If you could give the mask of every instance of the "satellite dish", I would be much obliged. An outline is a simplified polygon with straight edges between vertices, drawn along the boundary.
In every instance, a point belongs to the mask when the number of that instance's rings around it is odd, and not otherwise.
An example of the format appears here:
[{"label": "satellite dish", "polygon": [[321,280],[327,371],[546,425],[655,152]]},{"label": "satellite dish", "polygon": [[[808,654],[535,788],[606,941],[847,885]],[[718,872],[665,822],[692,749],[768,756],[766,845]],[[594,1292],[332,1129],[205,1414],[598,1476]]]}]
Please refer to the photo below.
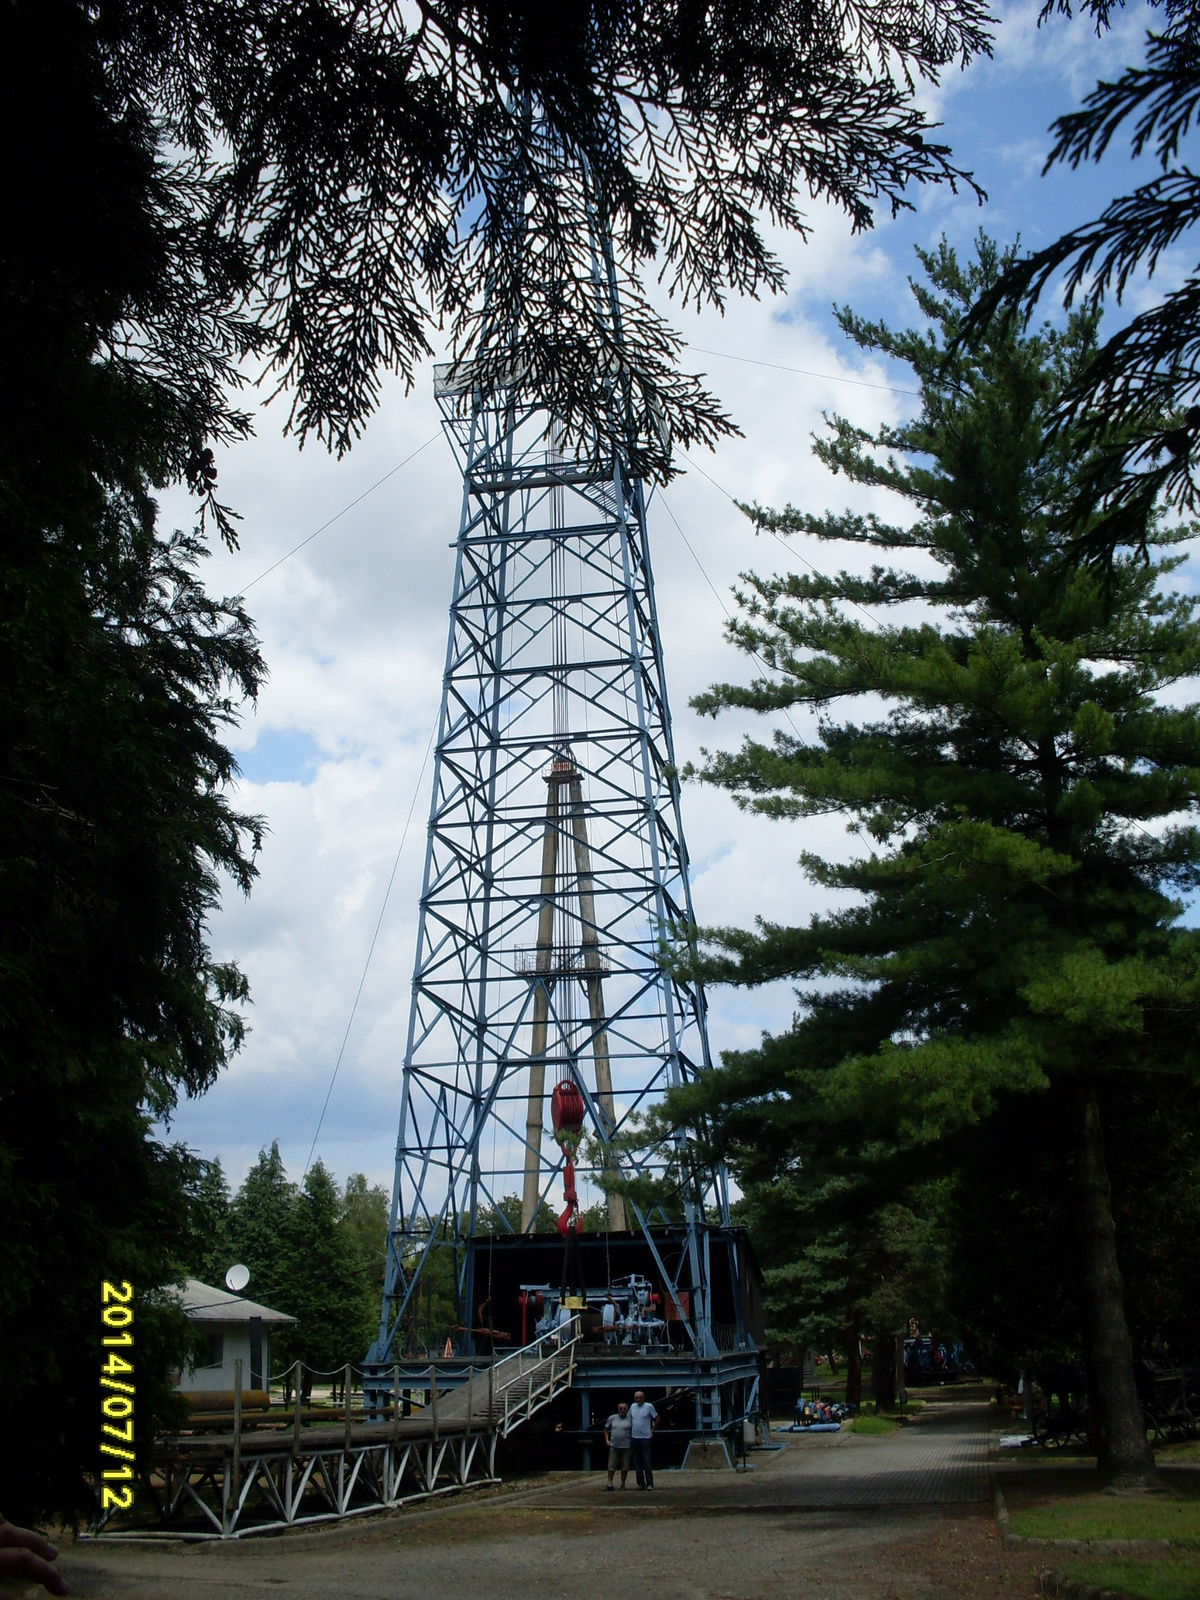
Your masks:
[{"label": "satellite dish", "polygon": [[250,1280],[250,1271],[244,1264],[233,1264],[226,1273],[225,1281],[229,1290],[237,1294],[241,1293],[247,1286]]}]

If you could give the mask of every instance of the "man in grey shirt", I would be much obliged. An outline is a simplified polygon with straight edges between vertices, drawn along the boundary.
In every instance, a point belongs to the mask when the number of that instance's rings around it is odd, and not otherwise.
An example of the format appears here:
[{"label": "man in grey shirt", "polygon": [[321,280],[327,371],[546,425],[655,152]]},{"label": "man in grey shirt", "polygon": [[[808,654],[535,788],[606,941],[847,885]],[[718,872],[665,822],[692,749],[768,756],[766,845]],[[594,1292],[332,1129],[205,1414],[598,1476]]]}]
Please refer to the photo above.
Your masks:
[{"label": "man in grey shirt", "polygon": [[614,1474],[620,1469],[622,1491],[626,1490],[626,1481],[631,1462],[632,1423],[628,1413],[629,1407],[623,1400],[618,1406],[617,1412],[609,1416],[605,1424],[605,1441],[608,1447],[607,1478],[605,1492],[612,1492],[614,1488]]},{"label": "man in grey shirt", "polygon": [[652,1490],[654,1485],[651,1461],[651,1440],[658,1421],[658,1414],[653,1404],[646,1402],[644,1392],[639,1390],[635,1394],[634,1404],[629,1409],[629,1416],[632,1427],[632,1453],[638,1489]]}]

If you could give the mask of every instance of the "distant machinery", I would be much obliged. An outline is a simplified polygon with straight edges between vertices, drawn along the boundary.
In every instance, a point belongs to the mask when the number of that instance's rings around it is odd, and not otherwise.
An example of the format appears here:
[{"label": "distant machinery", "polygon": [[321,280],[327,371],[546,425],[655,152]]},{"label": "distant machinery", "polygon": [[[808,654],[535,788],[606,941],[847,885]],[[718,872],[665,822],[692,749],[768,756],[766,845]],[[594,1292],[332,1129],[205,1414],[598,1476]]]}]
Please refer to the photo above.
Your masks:
[{"label": "distant machinery", "polygon": [[[646,527],[647,492],[630,467],[632,449],[590,438],[571,451],[525,375],[518,327],[493,329],[470,362],[435,368],[435,394],[464,478],[412,991],[380,1331],[366,1359],[380,1373],[404,1355],[423,1276],[438,1257],[449,1261],[462,1358],[475,1355],[485,1326],[500,1326],[490,1273],[499,1237],[515,1249],[525,1236],[525,1277],[503,1310],[530,1337],[572,1311],[593,1320],[597,1355],[641,1349],[709,1364],[697,1427],[723,1425],[714,1361],[740,1351],[742,1379],[757,1366],[742,1307],[743,1245],[730,1224],[725,1172],[704,1163],[686,1130],[649,1143],[639,1119],[669,1086],[687,1083],[710,1066],[703,988],[662,964],[665,943],[687,942],[694,922]],[[602,1192],[609,1237],[637,1247],[618,1280],[579,1263],[575,1165]],[[621,311],[611,253],[586,206],[598,314],[619,350]],[[595,377],[615,438],[635,442],[639,429],[619,367]],[[563,1176],[568,1188],[558,1244],[534,1236]],[[721,1329],[714,1326],[713,1248],[721,1255]],[[553,1137],[544,1137],[548,1097],[553,1101]],[[521,216],[514,215],[513,249],[521,249]],[[610,1296],[618,1315],[603,1323]]]}]

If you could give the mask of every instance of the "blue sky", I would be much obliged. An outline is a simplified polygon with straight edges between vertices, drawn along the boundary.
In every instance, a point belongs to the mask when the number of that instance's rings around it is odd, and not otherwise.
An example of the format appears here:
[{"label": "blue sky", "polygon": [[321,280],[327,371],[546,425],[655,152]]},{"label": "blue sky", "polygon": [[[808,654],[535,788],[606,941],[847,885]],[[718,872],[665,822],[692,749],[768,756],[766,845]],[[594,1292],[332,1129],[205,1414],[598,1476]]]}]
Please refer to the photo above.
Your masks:
[{"label": "blue sky", "polygon": [[[354,451],[341,462],[281,438],[281,408],[264,407],[256,438],[221,458],[221,490],[244,515],[241,551],[214,551],[206,578],[214,589],[248,592],[272,676],[234,742],[244,774],[239,801],[268,820],[259,884],[249,902],[230,892],[212,930],[216,954],[238,960],[251,980],[250,1036],[240,1057],[207,1097],[182,1106],[171,1131],[239,1179],[260,1148],[277,1138],[294,1177],[304,1169],[344,1035],[348,1040],[315,1150],[340,1177],[357,1169],[390,1186],[429,777],[421,768],[436,713],[460,490],[450,453],[440,438],[427,369],[410,396],[389,381],[379,411]],[[1137,56],[1148,11],[1122,13],[1113,36],[1098,42],[1084,20],[1035,27],[1036,6],[1006,9],[994,60],[951,75],[929,96],[957,159],[989,191],[986,205],[941,190],[915,194],[916,211],[856,239],[828,207],[812,207],[812,242],[777,241],[792,274],[786,297],[679,320],[686,339],[742,360],[692,355],[744,431],[699,464],[739,499],[821,508],[878,503],[825,474],[808,450],[825,410],[838,409],[865,427],[906,415],[907,397],[839,380],[910,386],[908,376],[847,346],[830,314],[833,300],[902,325],[914,314],[905,279],[914,268],[913,243],[933,244],[941,233],[967,252],[978,229],[1036,247],[1094,213],[1139,176],[1119,145],[1100,167],[1040,177],[1053,117],[1075,106],[1093,83]],[[702,743],[734,743],[747,723],[701,724],[686,702],[708,684],[746,671],[722,638],[722,596],[745,567],[784,565],[790,553],[757,543],[747,523],[701,473],[689,470],[664,496],[691,549],[659,507],[650,511],[667,670],[680,760],[695,757]],[[748,923],[757,911],[777,920],[801,921],[823,902],[793,864],[805,848],[831,854],[848,848],[842,823],[829,819],[788,826],[744,819],[726,798],[691,786],[683,796],[698,916],[706,923]],[[752,1045],[763,1030],[787,1025],[794,1001],[785,985],[749,994],[717,992],[710,999],[713,1048]],[[353,1027],[346,1027],[402,837],[404,845]],[[291,559],[279,559],[413,453],[416,457]],[[166,525],[191,519],[187,497],[171,496],[163,506]],[[754,361],[804,368],[818,378],[777,371]]]}]

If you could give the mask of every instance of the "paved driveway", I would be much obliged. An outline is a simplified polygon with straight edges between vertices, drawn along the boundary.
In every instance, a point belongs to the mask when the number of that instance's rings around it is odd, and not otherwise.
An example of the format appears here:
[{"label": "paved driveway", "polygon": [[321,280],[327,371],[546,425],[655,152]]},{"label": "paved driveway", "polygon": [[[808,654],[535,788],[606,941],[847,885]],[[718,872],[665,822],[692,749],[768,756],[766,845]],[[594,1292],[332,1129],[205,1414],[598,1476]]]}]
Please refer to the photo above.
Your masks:
[{"label": "paved driveway", "polygon": [[988,1406],[950,1404],[934,1406],[896,1435],[880,1437],[860,1436],[844,1431],[835,1435],[783,1435],[794,1442],[769,1480],[792,1504],[815,1507],[925,1506],[986,1501],[991,1494],[987,1458]]}]

